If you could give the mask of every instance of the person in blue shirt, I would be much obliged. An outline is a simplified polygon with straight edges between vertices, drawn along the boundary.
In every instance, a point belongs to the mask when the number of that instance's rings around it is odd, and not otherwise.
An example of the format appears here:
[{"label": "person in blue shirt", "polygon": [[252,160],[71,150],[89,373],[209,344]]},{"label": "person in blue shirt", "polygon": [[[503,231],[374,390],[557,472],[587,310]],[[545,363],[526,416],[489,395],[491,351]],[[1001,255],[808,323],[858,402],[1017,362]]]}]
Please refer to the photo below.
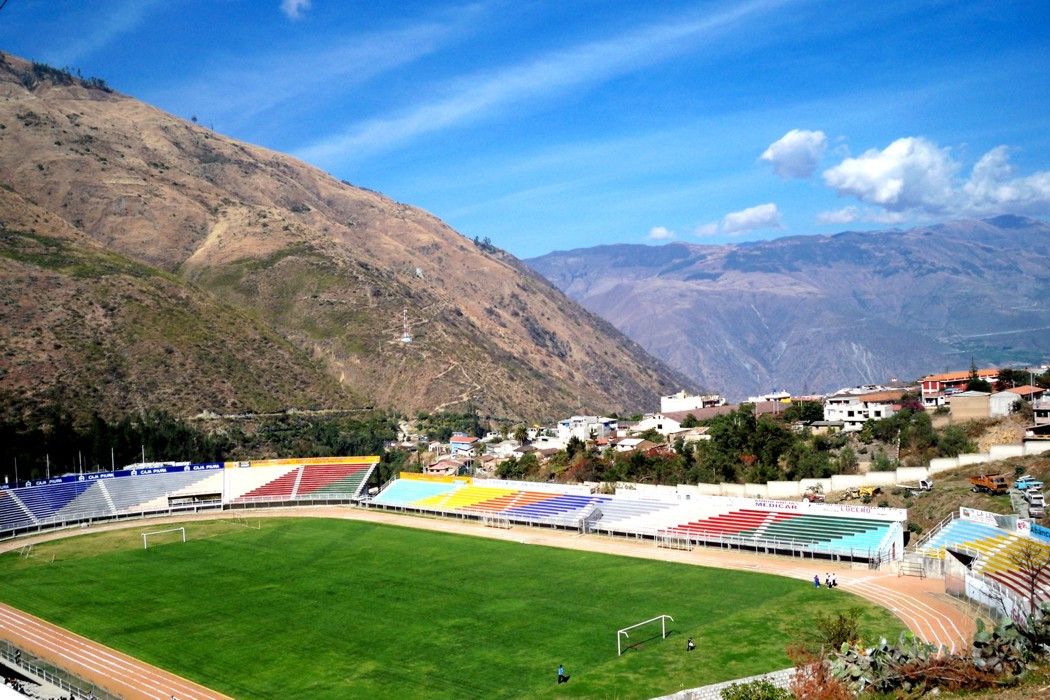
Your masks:
[{"label": "person in blue shirt", "polygon": [[563,666],[559,663],[558,672],[558,678],[557,682],[559,683],[568,682],[569,676],[565,675]]}]

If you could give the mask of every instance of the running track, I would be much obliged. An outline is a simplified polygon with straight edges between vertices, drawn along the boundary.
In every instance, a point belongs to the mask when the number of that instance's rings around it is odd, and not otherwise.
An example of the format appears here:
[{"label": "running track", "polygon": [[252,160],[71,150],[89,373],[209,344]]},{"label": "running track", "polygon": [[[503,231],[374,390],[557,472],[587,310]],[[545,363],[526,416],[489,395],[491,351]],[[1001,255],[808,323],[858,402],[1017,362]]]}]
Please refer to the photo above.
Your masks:
[{"label": "running track", "polygon": [[[899,617],[913,633],[926,641],[946,646],[952,651],[965,649],[975,629],[972,619],[944,599],[941,579],[920,579],[824,562],[700,548],[690,551],[659,548],[649,541],[581,535],[560,531],[518,526],[510,530],[492,529],[465,520],[426,518],[348,507],[301,507],[288,509],[264,510],[258,517],[290,516],[323,517],[361,520],[549,546],[693,564],[718,568],[740,569],[790,577],[811,588],[814,575],[836,574],[841,587],[884,607]],[[204,700],[228,697],[0,603],[0,635],[38,656],[128,700],[153,699]],[[2,543],[0,552],[12,550],[29,543],[81,534],[80,529],[51,533]],[[205,516],[159,519],[150,522],[175,522],[228,517],[224,512]],[[94,528],[90,531],[142,526],[140,521]],[[823,588],[814,590],[814,595],[833,595]]]}]

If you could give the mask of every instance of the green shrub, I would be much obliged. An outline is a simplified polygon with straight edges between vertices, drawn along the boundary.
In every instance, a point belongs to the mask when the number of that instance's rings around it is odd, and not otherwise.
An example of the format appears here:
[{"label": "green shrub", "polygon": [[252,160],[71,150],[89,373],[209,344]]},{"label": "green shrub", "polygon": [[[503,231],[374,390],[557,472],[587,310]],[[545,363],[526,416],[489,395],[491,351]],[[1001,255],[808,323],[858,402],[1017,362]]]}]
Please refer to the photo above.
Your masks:
[{"label": "green shrub", "polygon": [[757,680],[742,684],[732,684],[721,691],[721,700],[789,700],[794,696],[789,690],[777,687],[767,680]]}]

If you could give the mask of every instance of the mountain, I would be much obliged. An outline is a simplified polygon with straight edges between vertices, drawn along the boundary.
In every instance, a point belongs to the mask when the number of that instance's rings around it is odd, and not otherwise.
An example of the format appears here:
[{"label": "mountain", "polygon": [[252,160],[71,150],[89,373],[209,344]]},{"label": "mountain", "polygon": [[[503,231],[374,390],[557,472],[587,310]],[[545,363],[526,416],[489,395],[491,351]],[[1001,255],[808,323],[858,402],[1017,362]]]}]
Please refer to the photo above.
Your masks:
[{"label": "mountain", "polygon": [[[79,407],[117,414],[128,407],[170,407],[180,412],[375,405],[406,411],[465,410],[471,402],[486,415],[510,419],[545,419],[584,407],[594,410],[633,410],[653,406],[660,392],[694,386],[505,252],[465,238],[428,213],[342,181],[288,156],[227,138],[108,89],[104,84],[0,53],[0,228],[2,232],[4,353],[0,353],[0,393],[30,407],[57,395]],[[405,316],[413,342],[401,342]]]},{"label": "mountain", "polygon": [[912,229],[785,237],[770,241],[732,245],[611,245],[553,253],[526,261],[529,265],[587,308],[603,316],[658,357],[700,383],[738,399],[780,387],[797,393],[822,392],[864,383],[914,379],[928,372],[968,369],[972,357],[980,365],[1026,364],[1047,360],[1050,339],[1050,224],[1022,217],[1002,216],[980,221],[964,220]]}]

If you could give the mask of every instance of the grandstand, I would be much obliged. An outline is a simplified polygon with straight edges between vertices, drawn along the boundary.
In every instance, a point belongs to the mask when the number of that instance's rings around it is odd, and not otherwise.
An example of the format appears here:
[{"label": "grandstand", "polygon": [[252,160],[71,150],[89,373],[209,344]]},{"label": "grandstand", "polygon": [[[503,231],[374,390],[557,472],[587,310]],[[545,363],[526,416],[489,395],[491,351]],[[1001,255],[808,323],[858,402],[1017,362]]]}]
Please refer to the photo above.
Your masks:
[{"label": "grandstand", "polygon": [[997,614],[1001,613],[1000,608],[1027,611],[1034,593],[1036,601],[1050,601],[1050,529],[1018,519],[1014,516],[997,514],[963,507],[909,549],[927,562],[936,562],[940,569],[937,574],[967,582],[965,595],[989,607]]},{"label": "grandstand", "polygon": [[434,513],[482,520],[496,515],[508,522],[566,528],[618,536],[658,539],[671,538],[698,545],[728,546],[750,550],[868,561],[894,558],[902,554],[904,510],[716,497],[693,497],[669,500],[638,498],[629,492],[606,495],[591,494],[587,486],[508,481],[492,479],[476,480],[466,477],[428,477],[417,474],[403,473],[367,503],[389,509]]},{"label": "grandstand", "polygon": [[0,486],[0,538],[85,522],[178,512],[272,504],[323,503],[344,503],[359,497],[378,464],[379,457],[331,457],[291,460],[267,460],[244,462],[144,465],[125,470],[71,475]]}]

